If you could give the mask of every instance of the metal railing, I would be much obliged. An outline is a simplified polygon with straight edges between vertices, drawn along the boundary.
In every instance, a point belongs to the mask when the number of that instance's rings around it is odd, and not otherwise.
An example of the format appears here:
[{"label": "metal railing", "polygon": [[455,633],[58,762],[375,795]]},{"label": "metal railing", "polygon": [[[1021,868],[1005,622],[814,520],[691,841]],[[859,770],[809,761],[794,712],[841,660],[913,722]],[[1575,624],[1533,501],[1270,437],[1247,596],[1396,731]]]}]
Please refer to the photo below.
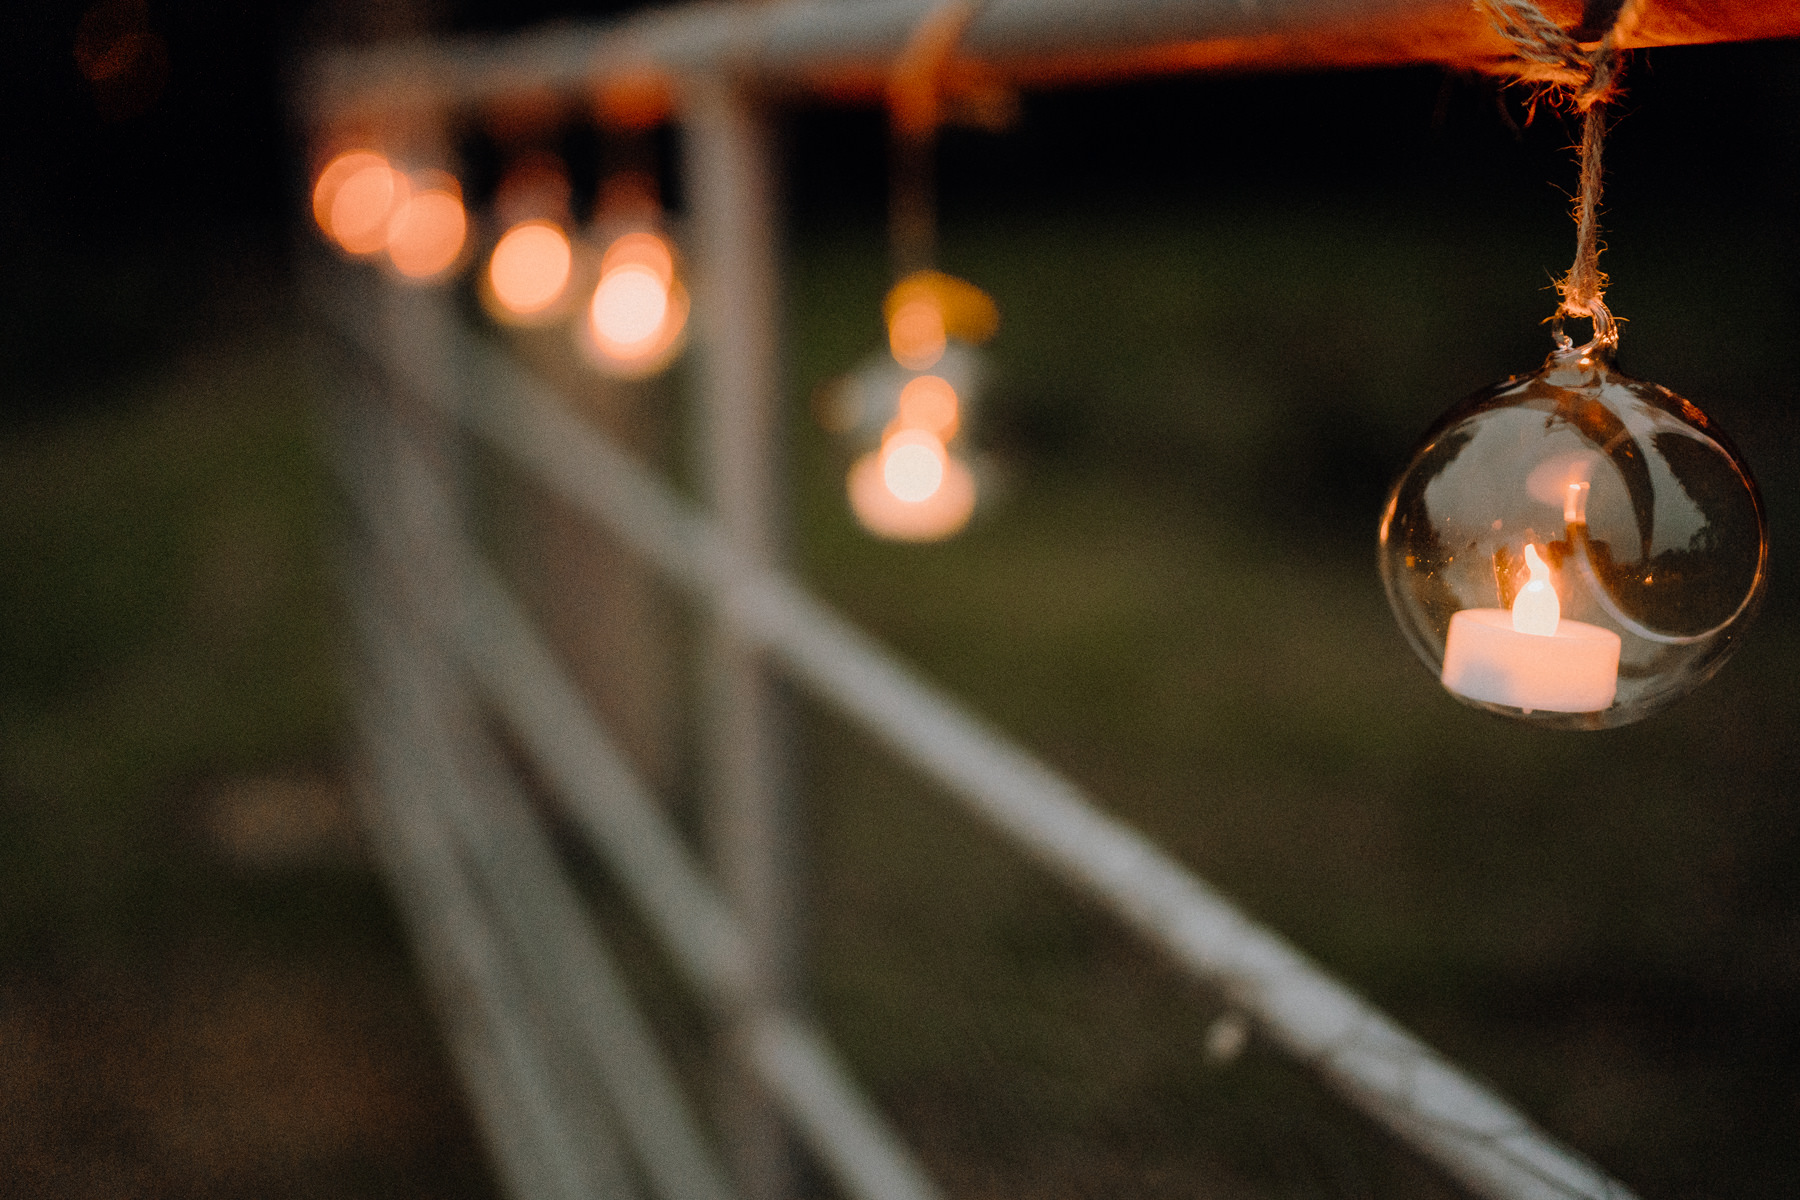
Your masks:
[{"label": "metal railing", "polygon": [[[456,363],[454,395],[423,361],[416,326],[407,358],[340,410],[339,461],[361,528],[357,566],[348,572],[363,652],[363,729],[376,763],[371,819],[442,989],[467,999],[490,1044],[462,1055],[481,1112],[529,1131],[489,1130],[513,1190],[521,1196],[612,1195],[623,1140],[660,1197],[715,1200],[732,1194],[562,869],[511,781],[474,705],[496,714],[657,933],[694,991],[742,1030],[737,1041],[762,1085],[849,1195],[864,1200],[923,1200],[938,1194],[837,1064],[819,1031],[788,1008],[759,1002],[748,935],[506,588],[470,547],[419,405],[457,422],[622,540],[695,597],[742,642],[858,722],[1074,887],[1091,896],[1250,1016],[1271,1040],[1313,1066],[1338,1090],[1478,1193],[1506,1197],[1626,1197],[1627,1192],[1403,1030],[1129,828],[1102,813],[1080,790],[920,678],[774,568],[748,565],[719,529],[480,337],[435,323]],[[606,1103],[587,1106],[577,1138],[551,1072],[565,1043],[591,1064]],[[348,340],[383,323],[358,319],[340,291],[314,300]],[[431,294],[391,293],[388,304],[415,310],[439,303]],[[365,377],[384,358],[381,346],[357,347]]]},{"label": "metal railing", "polygon": [[[776,680],[783,675],[852,719],[1074,889],[1093,899],[1253,1019],[1263,1034],[1452,1177],[1479,1194],[1516,1200],[1628,1197],[1627,1191],[1401,1028],[1133,830],[1103,813],[1080,789],[926,681],[810,595],[779,567],[777,225],[767,92],[749,84],[856,79],[901,47],[928,0],[679,9],[603,30],[568,29],[501,42],[418,47],[321,58],[308,77],[305,105],[312,121],[401,113],[416,137],[421,114],[531,86],[586,86],[652,68],[677,81],[695,282],[704,512],[683,499],[452,314],[444,296],[321,264],[307,276],[309,306],[337,350],[334,454],[356,517],[344,572],[357,632],[358,720],[369,755],[366,818],[444,1012],[452,1045],[508,1192],[521,1199],[651,1195],[669,1200],[778,1200],[792,1179],[781,1148],[791,1128],[852,1200],[931,1200],[940,1194],[798,1008],[793,946],[793,871]],[[638,555],[696,601],[704,616],[706,808],[717,841],[712,872],[700,865],[547,643],[470,540],[457,464],[462,437],[477,438]],[[1175,0],[990,0],[967,30],[966,47],[1019,79],[1081,72],[1072,50],[1130,69],[1275,56],[1360,62],[1384,29],[1458,27],[1445,58],[1482,42],[1462,5],[1429,0]],[[725,1030],[732,1099],[717,1149],[632,1001],[624,978],[491,727],[496,720],[661,940],[679,972]]]}]

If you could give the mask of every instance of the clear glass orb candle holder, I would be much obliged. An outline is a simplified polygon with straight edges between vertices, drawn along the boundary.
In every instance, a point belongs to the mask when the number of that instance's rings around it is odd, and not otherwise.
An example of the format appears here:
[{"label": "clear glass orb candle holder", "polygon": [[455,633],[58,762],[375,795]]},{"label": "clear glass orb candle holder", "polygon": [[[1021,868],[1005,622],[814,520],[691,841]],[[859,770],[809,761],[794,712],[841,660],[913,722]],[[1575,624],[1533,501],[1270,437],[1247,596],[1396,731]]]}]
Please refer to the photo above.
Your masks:
[{"label": "clear glass orb candle holder", "polygon": [[1390,491],[1380,526],[1379,562],[1390,603],[1410,643],[1454,696],[1474,706],[1554,728],[1597,729],[1631,723],[1668,705],[1711,676],[1725,661],[1758,606],[1766,581],[1767,537],[1763,506],[1753,478],[1727,439],[1695,406],[1662,386],[1626,377],[1613,364],[1617,333],[1602,308],[1595,318],[1595,340],[1577,348],[1557,330],[1558,346],[1542,370],[1486,388],[1447,412],[1422,440]]}]

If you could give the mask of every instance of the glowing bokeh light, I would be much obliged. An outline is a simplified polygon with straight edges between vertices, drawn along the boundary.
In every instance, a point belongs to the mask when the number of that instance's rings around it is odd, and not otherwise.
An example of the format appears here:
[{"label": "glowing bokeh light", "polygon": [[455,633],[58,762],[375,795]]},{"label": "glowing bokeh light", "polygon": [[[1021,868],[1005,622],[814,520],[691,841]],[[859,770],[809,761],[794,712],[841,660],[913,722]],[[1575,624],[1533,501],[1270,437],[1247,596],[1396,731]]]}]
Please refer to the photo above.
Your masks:
[{"label": "glowing bokeh light", "polygon": [[396,207],[388,229],[387,250],[395,268],[407,278],[423,280],[439,275],[455,264],[461,253],[467,235],[467,218],[461,199],[449,189],[433,187],[410,194]]},{"label": "glowing bokeh light", "polygon": [[653,233],[636,231],[619,236],[602,255],[600,278],[588,307],[588,342],[603,369],[626,377],[640,377],[662,367],[678,348],[688,313],[687,294],[675,278],[673,254],[665,241]]},{"label": "glowing bokeh light", "polygon": [[900,391],[894,424],[897,429],[921,430],[934,436],[947,444],[959,428],[959,401],[954,386],[938,375],[921,375],[909,381]]},{"label": "glowing bokeh light", "polygon": [[924,370],[935,364],[946,351],[947,335],[943,314],[936,304],[927,299],[908,300],[897,308],[889,321],[889,342],[896,362],[910,370]]},{"label": "glowing bokeh light", "polygon": [[936,270],[921,270],[906,276],[892,287],[883,302],[883,315],[891,326],[899,311],[911,304],[923,303],[935,309],[947,336],[974,345],[983,344],[995,335],[999,326],[999,312],[992,298],[973,284]]},{"label": "glowing bokeh light", "polygon": [[494,297],[503,308],[516,315],[536,314],[552,306],[562,297],[570,279],[573,261],[569,239],[559,227],[548,221],[526,221],[508,230],[497,243],[490,259],[488,274]]},{"label": "glowing bokeh light", "polygon": [[377,156],[377,161],[362,166],[342,180],[331,200],[326,230],[349,253],[360,255],[375,254],[387,245],[391,218],[405,201],[408,189],[405,178]]},{"label": "glowing bokeh light", "polygon": [[389,165],[381,155],[367,150],[358,149],[344,152],[333,157],[319,173],[312,194],[312,209],[318,228],[328,236],[332,236],[332,214],[334,202],[343,184],[352,176],[367,168],[381,168]]},{"label": "glowing bokeh light", "polygon": [[916,504],[927,500],[938,491],[944,480],[947,456],[941,444],[928,434],[914,431],[907,431],[890,438],[881,451],[882,478],[889,491],[902,501]]},{"label": "glowing bokeh light", "polygon": [[603,275],[627,265],[639,266],[647,269],[666,284],[672,281],[674,276],[673,254],[666,242],[654,233],[635,231],[620,235],[609,245],[602,258],[601,271]]},{"label": "glowing bokeh light", "polygon": [[973,474],[932,436],[919,431],[906,431],[890,436],[879,450],[860,457],[848,473],[847,488],[852,510],[864,528],[879,537],[904,541],[934,541],[950,536],[964,528],[974,511],[976,490]]},{"label": "glowing bokeh light", "polygon": [[652,341],[662,326],[669,309],[669,288],[653,271],[641,265],[629,264],[604,274],[596,290],[591,307],[591,323],[600,342],[616,354],[628,357]]}]

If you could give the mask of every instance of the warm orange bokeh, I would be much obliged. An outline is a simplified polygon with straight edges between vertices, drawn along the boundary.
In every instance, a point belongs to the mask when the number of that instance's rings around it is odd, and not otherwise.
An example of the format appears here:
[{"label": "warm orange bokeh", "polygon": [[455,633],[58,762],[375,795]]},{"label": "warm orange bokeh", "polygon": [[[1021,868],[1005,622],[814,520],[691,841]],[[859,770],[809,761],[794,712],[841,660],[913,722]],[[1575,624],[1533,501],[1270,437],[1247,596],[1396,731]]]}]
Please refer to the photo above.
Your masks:
[{"label": "warm orange bokeh", "polygon": [[338,154],[319,172],[312,195],[313,214],[321,231],[332,237],[332,214],[334,202],[341,187],[350,177],[367,168],[385,168],[388,164],[382,156],[371,151],[358,149]]},{"label": "warm orange bokeh", "polygon": [[636,264],[627,264],[604,274],[596,290],[591,306],[591,318],[595,333],[605,347],[619,356],[631,356],[654,339],[669,313],[669,286],[649,268]]},{"label": "warm orange bokeh", "polygon": [[945,478],[948,456],[943,444],[930,434],[916,430],[904,430],[885,438],[879,454],[882,480],[887,489],[898,499],[913,504],[923,503],[937,493]]},{"label": "warm orange bokeh", "polygon": [[446,272],[459,258],[467,235],[467,216],[453,181],[448,181],[448,186],[430,186],[411,192],[395,209],[388,228],[387,248],[391,261],[401,274],[411,279],[425,280]]},{"label": "warm orange bokeh", "polygon": [[588,308],[587,332],[604,368],[628,376],[648,374],[666,363],[677,346],[687,319],[688,303],[685,291],[674,277],[673,255],[667,244],[658,236],[641,230],[619,236],[602,256],[600,279]]},{"label": "warm orange bokeh", "polygon": [[959,426],[959,400],[954,388],[947,380],[935,375],[921,375],[909,381],[900,392],[893,427],[897,429],[921,430],[934,436],[946,444],[953,438]]},{"label": "warm orange bokeh", "polygon": [[650,129],[666,119],[674,107],[674,90],[668,77],[662,72],[639,69],[608,77],[594,92],[594,110],[604,124],[614,128],[637,131]]},{"label": "warm orange bokeh", "polygon": [[883,313],[891,328],[897,315],[911,304],[924,303],[934,308],[947,336],[974,345],[983,344],[995,335],[999,326],[999,313],[994,301],[983,290],[968,282],[935,270],[913,272],[895,284],[884,300]]},{"label": "warm orange bokeh", "polygon": [[376,160],[358,168],[339,183],[331,199],[326,229],[342,248],[352,254],[365,255],[377,253],[387,245],[391,220],[398,208],[404,204],[409,189],[405,178],[376,155]]},{"label": "warm orange bokeh", "polygon": [[568,286],[573,263],[571,246],[567,235],[553,222],[537,220],[514,225],[497,243],[490,259],[488,275],[494,298],[507,312],[521,316],[539,313],[557,303]]},{"label": "warm orange bokeh", "polygon": [[922,431],[908,429],[886,438],[881,448],[858,459],[849,472],[847,488],[852,510],[865,529],[882,538],[907,541],[934,541],[950,536],[964,528],[973,513],[976,491],[973,474],[934,437]]},{"label": "warm orange bokeh", "polygon": [[896,361],[909,370],[923,370],[937,363],[947,348],[947,336],[943,314],[937,305],[928,298],[907,301],[895,309],[888,322],[890,347]]},{"label": "warm orange bokeh", "polygon": [[674,268],[672,252],[665,241],[654,233],[635,231],[621,235],[610,244],[604,253],[601,266],[602,276],[628,264],[647,268],[666,284],[674,280]]}]

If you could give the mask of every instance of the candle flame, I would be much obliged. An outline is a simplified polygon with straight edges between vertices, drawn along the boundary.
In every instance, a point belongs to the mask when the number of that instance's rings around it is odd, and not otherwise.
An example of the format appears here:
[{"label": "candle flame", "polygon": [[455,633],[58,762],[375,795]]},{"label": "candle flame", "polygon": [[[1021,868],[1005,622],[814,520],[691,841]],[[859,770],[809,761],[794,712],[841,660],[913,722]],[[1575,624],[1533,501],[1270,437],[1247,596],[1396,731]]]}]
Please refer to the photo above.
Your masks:
[{"label": "candle flame", "polygon": [[1530,577],[1515,599],[1512,608],[1512,624],[1515,631],[1546,637],[1555,635],[1560,621],[1560,601],[1550,579],[1549,567],[1539,555],[1535,546],[1527,543],[1524,553]]},{"label": "candle flame", "polygon": [[395,209],[388,225],[386,249],[393,264],[404,277],[416,280],[427,280],[442,274],[457,263],[467,236],[467,216],[454,180],[444,177],[441,181],[422,175],[418,181],[409,184],[407,193]]},{"label": "candle flame", "polygon": [[530,220],[513,226],[499,241],[490,258],[488,276],[496,300],[509,313],[521,316],[540,312],[554,305],[563,296],[571,274],[573,259],[569,239],[557,225],[547,220]]},{"label": "candle flame", "polygon": [[954,387],[942,377],[934,375],[920,375],[909,381],[899,393],[897,410],[892,429],[917,429],[931,434],[941,442],[949,442],[956,432],[959,424],[959,402]]},{"label": "candle flame", "polygon": [[920,298],[900,304],[889,320],[889,335],[890,347],[897,362],[909,370],[923,371],[937,363],[947,349],[947,331],[943,311],[933,300]]},{"label": "candle flame", "polygon": [[935,495],[944,481],[947,465],[947,453],[936,437],[923,431],[903,431],[887,437],[880,452],[882,476],[888,490],[896,499],[913,504],[922,503]]},{"label": "candle flame", "polygon": [[930,434],[920,430],[905,430],[889,435],[880,450],[870,452],[853,464],[847,482],[848,497],[858,521],[870,532],[887,539],[914,542],[936,541],[958,533],[968,522],[975,506],[976,486],[973,473]]},{"label": "candle flame", "polygon": [[608,248],[602,258],[599,282],[588,307],[587,342],[601,368],[611,375],[638,379],[662,368],[677,349],[689,313],[686,291],[676,277],[673,253],[661,237],[645,230],[621,234]]}]

